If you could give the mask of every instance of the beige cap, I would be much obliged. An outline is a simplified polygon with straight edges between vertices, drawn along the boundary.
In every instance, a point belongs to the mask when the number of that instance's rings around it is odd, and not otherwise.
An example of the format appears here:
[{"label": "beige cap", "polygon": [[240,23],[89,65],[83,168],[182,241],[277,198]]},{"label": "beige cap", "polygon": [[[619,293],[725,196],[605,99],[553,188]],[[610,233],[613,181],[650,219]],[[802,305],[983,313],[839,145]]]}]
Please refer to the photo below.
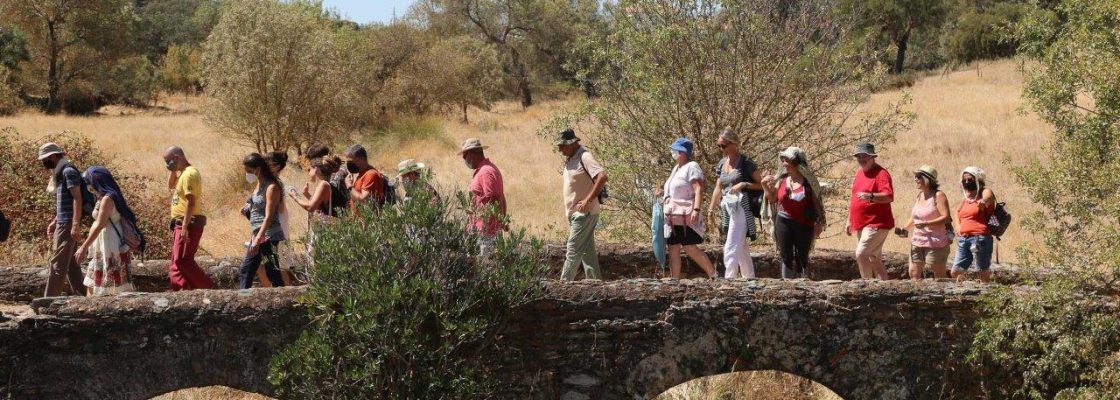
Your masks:
[{"label": "beige cap", "polygon": [[457,154],[462,154],[468,151],[479,149],[483,149],[484,150],[489,148],[489,146],[483,146],[480,139],[476,138],[468,138],[463,144],[461,149]]},{"label": "beige cap", "polygon": [[52,143],[46,143],[39,148],[38,155],[38,160],[44,160],[52,155],[59,154],[65,154],[61,148],[58,144]]},{"label": "beige cap", "polygon": [[420,171],[428,167],[423,163],[416,162],[414,159],[409,159],[403,161],[399,163],[397,169],[398,173],[398,177],[402,176],[409,173],[414,172]]}]

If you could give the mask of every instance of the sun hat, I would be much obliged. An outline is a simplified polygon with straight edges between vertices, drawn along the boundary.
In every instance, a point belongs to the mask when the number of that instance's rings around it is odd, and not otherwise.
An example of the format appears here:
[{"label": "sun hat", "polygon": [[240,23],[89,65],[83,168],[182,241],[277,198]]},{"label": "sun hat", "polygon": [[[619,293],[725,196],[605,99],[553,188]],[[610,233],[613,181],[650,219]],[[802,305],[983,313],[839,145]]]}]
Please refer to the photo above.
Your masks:
[{"label": "sun hat", "polygon": [[480,149],[484,150],[489,148],[489,146],[483,146],[480,139],[476,138],[468,138],[463,144],[458,154],[462,154],[469,151]]},{"label": "sun hat", "polygon": [[569,128],[559,133],[553,143],[558,146],[563,145],[568,145],[580,142],[580,138],[578,138],[573,130]]},{"label": "sun hat", "polygon": [[398,174],[398,178],[409,173],[420,171],[428,167],[423,163],[416,162],[414,159],[407,159],[399,163],[397,167]]},{"label": "sun hat", "polygon": [[806,163],[807,161],[804,151],[798,147],[794,146],[790,146],[784,150],[779,153],[779,158],[784,159],[792,160],[796,163]]},{"label": "sun hat", "polygon": [[58,154],[64,154],[64,152],[58,144],[52,143],[46,143],[39,148],[38,155],[38,160],[43,160],[53,155]]},{"label": "sun hat", "polygon": [[938,184],[938,174],[935,168],[931,166],[927,165],[921,165],[918,169],[914,170],[914,175],[922,175],[927,176],[930,180],[932,184]]},{"label": "sun hat", "polygon": [[986,186],[986,174],[983,170],[978,167],[973,166],[969,166],[964,169],[961,174],[962,181],[965,173],[972,175],[977,181],[980,186]]},{"label": "sun hat", "polygon": [[868,142],[863,142],[855,145],[855,150],[852,155],[854,156],[858,155],[863,154],[869,155],[873,157],[877,157],[875,150],[875,146]]},{"label": "sun hat", "polygon": [[683,152],[691,156],[693,153],[694,144],[689,139],[681,137],[683,138],[678,138],[671,144],[670,149],[678,151]]}]

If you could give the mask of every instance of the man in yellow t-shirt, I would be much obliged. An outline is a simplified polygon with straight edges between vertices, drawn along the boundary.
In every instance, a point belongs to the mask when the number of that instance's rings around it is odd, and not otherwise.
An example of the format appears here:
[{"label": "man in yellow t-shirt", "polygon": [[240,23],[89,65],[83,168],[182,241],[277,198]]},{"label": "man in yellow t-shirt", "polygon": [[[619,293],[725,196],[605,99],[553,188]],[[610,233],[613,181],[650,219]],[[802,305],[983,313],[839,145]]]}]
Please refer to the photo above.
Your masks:
[{"label": "man in yellow t-shirt", "polygon": [[173,232],[173,240],[170,269],[169,273],[172,291],[213,288],[214,283],[194,260],[206,222],[205,216],[199,214],[202,186],[201,175],[197,169],[189,163],[182,149],[178,147],[171,147],[164,152],[163,159],[167,168],[170,172],[168,180],[168,188],[173,191],[171,202],[171,228]]}]

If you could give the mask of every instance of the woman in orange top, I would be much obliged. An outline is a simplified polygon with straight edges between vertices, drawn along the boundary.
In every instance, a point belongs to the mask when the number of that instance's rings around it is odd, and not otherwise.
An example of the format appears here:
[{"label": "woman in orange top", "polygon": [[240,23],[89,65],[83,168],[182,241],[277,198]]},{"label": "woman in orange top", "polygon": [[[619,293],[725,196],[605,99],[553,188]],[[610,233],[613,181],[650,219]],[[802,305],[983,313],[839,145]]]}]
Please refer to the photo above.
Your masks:
[{"label": "woman in orange top", "polygon": [[988,282],[990,278],[990,269],[993,250],[993,238],[988,229],[987,222],[995,209],[996,199],[992,190],[986,187],[986,179],[983,169],[969,166],[961,174],[961,183],[964,195],[958,211],[958,216],[960,232],[956,256],[952,270],[952,277],[959,279],[974,263],[979,273],[980,282]]}]

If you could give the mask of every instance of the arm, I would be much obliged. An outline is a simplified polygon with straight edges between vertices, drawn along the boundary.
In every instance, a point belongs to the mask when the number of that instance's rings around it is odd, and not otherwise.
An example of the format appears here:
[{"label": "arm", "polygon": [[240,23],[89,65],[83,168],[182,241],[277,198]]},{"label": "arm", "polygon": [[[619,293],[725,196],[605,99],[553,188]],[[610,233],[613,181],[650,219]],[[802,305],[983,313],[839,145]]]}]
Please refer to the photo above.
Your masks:
[{"label": "arm", "polygon": [[607,182],[608,180],[608,174],[604,171],[596,175],[594,181],[593,186],[587,197],[582,202],[588,203],[597,197]]},{"label": "arm", "polygon": [[[189,194],[185,196],[186,202],[186,210],[183,216],[182,223],[184,229],[189,226],[190,222],[193,217],[193,212],[196,206],[196,198],[194,194]],[[183,234],[185,235],[179,235],[185,240],[189,235]]]},{"label": "arm", "polygon": [[176,171],[170,171],[168,179],[168,189],[173,190],[177,189],[176,188],[177,183],[178,179],[178,172]]},{"label": "arm", "polygon": [[943,192],[938,191],[936,195],[935,204],[940,216],[941,217],[930,220],[921,222],[923,228],[929,225],[934,225],[945,224],[951,221],[951,217],[947,197]]},{"label": "arm", "polygon": [[73,185],[68,189],[73,199],[72,203],[73,209],[73,213],[70,229],[71,227],[71,235],[74,241],[76,242],[80,240],[82,210],[83,202],[81,190],[79,185]]},{"label": "arm", "polygon": [[880,174],[876,177],[878,192],[870,193],[870,201],[873,203],[884,204],[893,202],[894,198],[893,185],[891,175],[885,171],[887,170],[882,170]]},{"label": "arm", "polygon": [[721,196],[721,188],[719,182],[714,186],[707,212],[710,213],[714,213],[718,206],[718,200]]},{"label": "arm", "polygon": [[100,202],[100,207],[97,219],[95,220],[85,241],[81,243],[74,257],[80,261],[85,258],[88,249],[97,236],[111,223],[110,217],[115,209],[115,204],[109,196],[104,196]]},{"label": "arm", "polygon": [[309,199],[301,198],[293,194],[290,197],[300,206],[307,211],[312,211],[317,210],[329,199],[330,193],[330,186],[325,182],[320,182],[314,193]]},{"label": "arm", "polygon": [[693,205],[693,209],[689,217],[689,223],[693,224],[699,221],[699,205],[702,204],[703,186],[703,179],[692,180],[691,184],[694,194]]},{"label": "arm", "polygon": [[996,199],[993,191],[989,189],[985,188],[982,193],[981,199],[980,203],[986,208],[990,208],[994,206],[996,202]]},{"label": "arm", "polygon": [[776,203],[778,200],[777,191],[777,187],[778,183],[774,176],[767,175],[761,179],[762,184],[761,187],[764,192],[764,196],[766,200],[772,203]]},{"label": "arm", "polygon": [[760,171],[756,168],[753,172],[751,176],[753,182],[745,182],[735,186],[743,185],[739,189],[740,191],[745,189],[758,190],[764,190],[764,185],[760,182],[762,182],[762,177]]}]

